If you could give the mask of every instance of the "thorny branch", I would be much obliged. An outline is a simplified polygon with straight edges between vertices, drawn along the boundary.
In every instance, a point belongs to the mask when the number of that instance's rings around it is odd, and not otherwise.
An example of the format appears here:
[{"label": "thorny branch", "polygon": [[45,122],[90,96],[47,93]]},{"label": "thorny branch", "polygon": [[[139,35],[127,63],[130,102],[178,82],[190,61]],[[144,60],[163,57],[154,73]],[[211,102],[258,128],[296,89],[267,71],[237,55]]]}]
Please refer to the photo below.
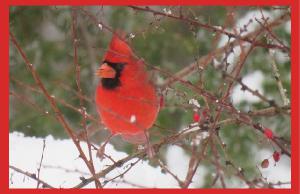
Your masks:
[{"label": "thorny branch", "polygon": [[56,188],[54,187],[42,180],[37,177],[36,174],[27,172],[20,169],[14,166],[10,165],[9,164],[9,168],[10,168],[17,172],[25,175],[26,176],[31,178],[35,180],[39,183],[41,183],[43,188]]},{"label": "thorny branch", "polygon": [[245,37],[236,36],[234,33],[220,29],[216,27],[206,24],[204,24],[194,19],[187,18],[182,16],[177,16],[172,14],[168,14],[163,12],[157,11],[148,7],[148,6],[144,8],[143,7],[133,6],[128,6],[131,7],[133,9],[148,12],[155,14],[153,15],[158,15],[167,17],[186,22],[192,25],[196,25],[194,26],[205,28],[214,32],[218,32],[227,35],[228,37],[232,37],[238,40],[240,40],[248,42],[255,46],[259,46],[267,48],[276,48],[285,51],[286,48],[281,45],[270,44],[266,44],[254,41],[249,38]]},{"label": "thorny branch", "polygon": [[[74,8],[72,8],[72,30],[73,38],[74,58],[74,64],[76,71],[76,83],[78,92],[80,96],[79,95],[81,113],[82,115],[82,120],[81,125],[83,128],[85,132],[85,137],[88,147],[89,160],[90,170],[93,176],[95,176],[95,170],[94,166],[93,161],[91,146],[88,136],[87,126],[86,121],[87,117],[86,113],[86,109],[83,104],[83,102],[84,102],[82,97],[83,95],[80,82],[80,66],[78,62],[77,45],[78,41],[77,36],[77,30],[76,32],[77,24],[77,10]],[[95,184],[96,188],[100,188],[102,187],[100,181],[97,179],[95,179]]]},{"label": "thorny branch", "polygon": [[278,87],[281,97],[283,101],[283,105],[286,106],[288,106],[290,104],[290,100],[287,98],[286,91],[288,90],[284,89],[282,82],[280,78],[279,70],[278,70],[276,62],[274,58],[274,53],[269,54],[271,55],[271,61],[272,71]]},{"label": "thorny branch", "polygon": [[93,168],[90,164],[83,151],[80,145],[80,143],[73,131],[73,130],[66,121],[63,115],[60,110],[57,106],[56,101],[51,96],[48,92],[34,68],[25,54],[23,50],[20,46],[12,32],[10,32],[10,37],[12,42],[19,52],[23,59],[26,65],[26,66],[31,73],[36,83],[39,87],[50,104],[55,113],[56,118],[71,138],[76,147],[79,152],[80,156],[86,164],[91,173],[93,172]]},{"label": "thorny branch", "polygon": [[[166,79],[163,85],[163,88],[170,86],[172,84],[177,81],[175,78],[184,78],[195,72],[199,70],[203,71],[207,68],[209,64],[213,59],[215,57],[220,56],[225,52],[231,47],[233,48],[235,46],[239,44],[239,43],[238,39],[234,39],[233,41],[229,42],[225,45],[212,51],[206,55],[205,56],[201,56],[197,61],[190,64],[186,66],[186,67],[174,74],[174,76]],[[268,24],[268,28],[273,28],[281,24],[290,18],[288,14],[283,14]],[[257,28],[256,30],[247,34],[241,37],[248,38],[248,39],[251,37],[255,36],[255,35],[264,31],[264,28]]]}]

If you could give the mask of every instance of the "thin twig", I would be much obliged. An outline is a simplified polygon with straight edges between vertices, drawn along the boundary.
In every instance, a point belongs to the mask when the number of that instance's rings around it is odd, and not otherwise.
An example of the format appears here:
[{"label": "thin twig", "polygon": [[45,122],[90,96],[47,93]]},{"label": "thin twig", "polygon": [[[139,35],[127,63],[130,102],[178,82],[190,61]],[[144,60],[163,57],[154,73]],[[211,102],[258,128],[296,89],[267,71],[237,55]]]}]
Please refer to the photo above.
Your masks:
[{"label": "thin twig", "polygon": [[93,170],[80,145],[80,143],[72,129],[66,121],[63,115],[57,105],[55,101],[48,92],[32,64],[30,62],[23,50],[20,46],[12,32],[10,32],[10,36],[11,40],[24,60],[26,66],[31,73],[36,83],[39,87],[50,104],[55,114],[56,118],[71,138],[77,149],[80,155],[79,155],[83,160],[87,166],[91,173],[92,173]]},{"label": "thin twig", "polygon": [[42,184],[43,184],[43,188],[56,188],[54,187],[42,180],[36,177],[37,176],[33,173],[30,173],[20,169],[12,165],[9,165],[9,169],[10,168],[26,176],[31,178],[32,179],[33,179]]},{"label": "thin twig", "polygon": [[168,14],[163,12],[157,11],[148,7],[145,8],[136,6],[128,6],[135,10],[139,10],[141,11],[153,13],[155,15],[159,15],[182,21],[183,21],[192,25],[210,30],[214,32],[218,32],[226,35],[230,37],[233,37],[239,40],[248,42],[255,46],[260,46],[266,48],[276,48],[285,51],[285,47],[284,49],[281,45],[270,44],[266,44],[254,41],[252,39],[245,37],[240,37],[228,31],[223,30],[213,26],[206,24],[204,24],[196,20],[188,18],[185,18],[181,16],[177,16],[173,14]]},{"label": "thin twig", "polygon": [[282,99],[283,100],[283,104],[284,106],[288,106],[290,104],[290,100],[287,97],[286,93],[286,89],[284,89],[283,85],[280,78],[279,69],[278,71],[277,65],[275,59],[275,53],[271,53],[271,52],[270,50],[271,60],[271,65],[273,74],[277,85]]},{"label": "thin twig", "polygon": [[[200,68],[202,71],[206,68],[209,63],[213,58],[212,56],[219,56],[223,54],[230,47],[231,47],[235,46],[239,44],[239,39],[232,40],[234,41],[229,42],[224,46],[212,51],[206,55],[199,58],[197,61],[185,66],[186,67],[176,73],[172,74],[172,76],[167,78],[162,85],[162,88],[165,88],[170,85],[179,80],[175,79],[177,78],[182,78],[182,79],[186,77]],[[283,14],[268,24],[268,28],[273,28],[277,26],[282,24],[285,21],[289,19],[288,14]],[[255,34],[261,33],[261,32],[266,29],[262,28],[257,28],[257,29],[241,37],[245,38],[249,38],[255,36]]]},{"label": "thin twig", "polygon": [[[91,145],[89,141],[87,128],[86,121],[87,116],[86,115],[86,109],[83,104],[82,91],[80,81],[80,66],[78,62],[77,43],[78,45],[77,32],[76,28],[77,26],[77,11],[73,6],[72,11],[72,29],[73,39],[74,59],[74,64],[76,71],[76,83],[78,92],[80,95],[79,99],[80,103],[82,117],[82,121],[81,124],[85,132],[86,144],[87,142],[89,158],[90,170],[93,176],[95,176],[95,170],[93,162],[92,152],[91,149]],[[97,179],[95,179],[95,184],[96,188],[102,188],[100,181]]]},{"label": "thin twig", "polygon": [[[43,161],[45,146],[46,148],[45,139],[43,139],[43,144],[42,153],[40,161],[39,166],[37,170],[38,172],[37,179],[39,180],[40,178],[40,174],[41,166]],[[40,182],[41,181],[38,181],[37,184],[37,188],[39,188]]]}]

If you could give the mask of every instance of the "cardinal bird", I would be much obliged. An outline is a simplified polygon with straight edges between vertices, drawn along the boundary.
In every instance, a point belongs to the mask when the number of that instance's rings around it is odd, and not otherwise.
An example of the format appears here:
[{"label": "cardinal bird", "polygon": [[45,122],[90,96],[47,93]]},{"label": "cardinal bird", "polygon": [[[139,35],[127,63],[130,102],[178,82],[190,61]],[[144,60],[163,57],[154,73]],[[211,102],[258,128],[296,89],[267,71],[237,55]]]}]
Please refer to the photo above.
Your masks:
[{"label": "cardinal bird", "polygon": [[146,144],[149,142],[147,130],[152,126],[159,112],[159,99],[155,88],[147,74],[143,60],[137,58],[130,47],[124,39],[118,35],[114,34],[110,43],[109,47],[104,56],[102,63],[96,72],[96,75],[100,77],[100,80],[96,92],[96,99],[97,109],[103,123],[110,131],[112,135],[121,135],[124,140],[136,144]]}]

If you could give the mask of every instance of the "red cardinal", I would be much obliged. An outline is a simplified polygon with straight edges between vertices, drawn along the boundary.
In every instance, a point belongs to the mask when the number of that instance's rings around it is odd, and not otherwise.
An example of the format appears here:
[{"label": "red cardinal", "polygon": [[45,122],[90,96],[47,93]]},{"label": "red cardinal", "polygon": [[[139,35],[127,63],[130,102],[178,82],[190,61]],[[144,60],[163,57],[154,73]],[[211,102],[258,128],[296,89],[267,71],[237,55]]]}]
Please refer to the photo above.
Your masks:
[{"label": "red cardinal", "polygon": [[136,58],[128,44],[121,38],[115,34],[112,39],[101,66],[100,66],[95,74],[101,78],[97,87],[96,96],[96,102],[99,114],[105,126],[111,131],[112,135],[120,134],[124,140],[132,143],[143,144],[149,143],[146,130],[150,128],[156,119],[159,109],[159,100],[154,86],[150,81],[146,71],[144,62]]}]

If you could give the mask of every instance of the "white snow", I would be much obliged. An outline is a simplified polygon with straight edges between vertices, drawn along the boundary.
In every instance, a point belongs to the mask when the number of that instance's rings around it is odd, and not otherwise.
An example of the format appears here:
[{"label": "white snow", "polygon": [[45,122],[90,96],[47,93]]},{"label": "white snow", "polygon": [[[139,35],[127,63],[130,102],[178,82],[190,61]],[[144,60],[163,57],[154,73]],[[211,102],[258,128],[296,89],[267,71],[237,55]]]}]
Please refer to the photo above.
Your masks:
[{"label": "white snow", "polygon": [[101,31],[103,28],[102,24],[100,23],[99,22],[98,26]]},{"label": "white snow", "polygon": [[163,12],[168,15],[171,15],[172,13],[173,12],[169,9],[165,8],[163,8]]},{"label": "white snow", "polygon": [[199,104],[198,100],[194,99],[190,99],[189,102],[189,104],[193,105],[198,108],[200,108],[200,104]]},{"label": "white snow", "polygon": [[[78,158],[78,152],[75,146],[71,140],[58,140],[50,136],[45,137],[46,144],[42,166],[40,173],[40,178],[54,187],[59,187],[68,188],[76,185],[81,182],[79,178],[82,176],[88,178],[87,174],[88,172],[87,168],[82,159]],[[22,133],[14,132],[9,134],[9,164],[28,172],[33,173],[37,173],[37,171],[41,157],[43,144],[43,138],[29,137],[25,137]],[[153,167],[149,165],[147,161],[141,161],[125,174],[124,179],[127,181],[141,186],[150,187],[171,188],[178,187],[177,184],[170,175],[161,173],[160,167]],[[9,171],[10,184],[9,188],[36,188],[37,182],[11,169]],[[177,153],[173,151],[168,152],[167,164],[171,162],[175,159],[181,164],[188,164],[188,158],[182,151]],[[127,156],[127,153],[116,151],[111,144],[107,144],[104,152],[108,154],[116,161]],[[113,163],[109,160],[105,159],[101,161],[96,157],[96,151],[93,151],[93,157],[96,173]],[[125,171],[124,167],[132,162],[136,162],[135,158],[121,167],[111,172],[107,176],[108,178],[112,178]],[[105,187],[112,188],[130,188],[134,186],[127,183],[108,183]],[[182,173],[180,169],[188,168],[186,166],[179,168],[173,165],[170,168],[171,171]],[[87,148],[85,143],[80,143],[84,150],[87,155]],[[89,184],[86,188],[94,188],[94,184]],[[67,172],[63,169],[73,170],[74,172]],[[84,173],[75,172],[76,170]]]},{"label": "white snow", "polygon": [[[263,90],[262,85],[264,78],[264,76],[262,72],[260,71],[256,71],[254,72],[249,74],[243,77],[242,82],[246,85],[251,89],[253,90],[257,90],[262,94],[263,94]],[[242,101],[246,101],[252,103],[260,101],[260,99],[256,96],[252,95],[250,92],[241,90],[241,85],[238,84],[233,88],[232,97],[233,104],[237,104],[241,102]]]},{"label": "white snow", "polygon": [[[79,178],[82,177],[89,178],[89,173],[82,159],[78,158],[78,152],[71,140],[61,140],[55,139],[51,136],[47,136],[45,139],[46,148],[45,146],[44,157],[40,174],[42,180],[55,187],[69,188],[74,186],[81,182]],[[44,138],[26,137],[22,133],[14,132],[9,134],[9,164],[28,172],[37,174],[37,171],[41,157]],[[128,182],[111,182],[104,186],[107,188],[130,188],[140,186],[154,188],[178,188],[178,184],[170,174],[163,174],[160,167],[151,167],[147,161],[140,161],[124,175],[124,179]],[[169,170],[171,171],[183,181],[186,175],[189,163],[189,157],[182,148],[172,145],[167,148],[166,157],[166,164]],[[275,167],[270,162],[270,168],[262,170],[263,175],[270,181],[289,181],[291,177],[290,162],[288,158],[282,157]],[[32,179],[11,169],[9,171],[9,188],[36,188],[37,183]],[[200,165],[196,173],[190,188],[201,187],[204,182],[204,176],[207,172],[204,166]],[[114,149],[112,145],[107,144],[105,152],[117,161],[127,156],[127,154]],[[107,159],[100,161],[96,156],[96,151],[93,151],[93,158],[95,167],[97,172],[108,167],[112,162]],[[113,178],[126,170],[129,164],[138,160],[134,159],[129,162],[107,174],[106,178]],[[268,151],[262,150],[258,152],[258,161],[272,154]],[[243,185],[230,181],[231,186],[241,187]],[[82,142],[81,146],[86,154],[87,150],[86,144]],[[92,183],[84,188],[94,188],[94,184]],[[285,185],[285,187],[290,187],[290,185]],[[99,179],[103,182],[103,178]],[[72,172],[67,172],[69,170]]]},{"label": "white snow", "polygon": [[132,39],[136,36],[134,35],[136,34],[130,33],[129,37]]},{"label": "white snow", "polygon": [[291,34],[291,21],[288,21],[285,25],[285,29],[287,33]]}]

